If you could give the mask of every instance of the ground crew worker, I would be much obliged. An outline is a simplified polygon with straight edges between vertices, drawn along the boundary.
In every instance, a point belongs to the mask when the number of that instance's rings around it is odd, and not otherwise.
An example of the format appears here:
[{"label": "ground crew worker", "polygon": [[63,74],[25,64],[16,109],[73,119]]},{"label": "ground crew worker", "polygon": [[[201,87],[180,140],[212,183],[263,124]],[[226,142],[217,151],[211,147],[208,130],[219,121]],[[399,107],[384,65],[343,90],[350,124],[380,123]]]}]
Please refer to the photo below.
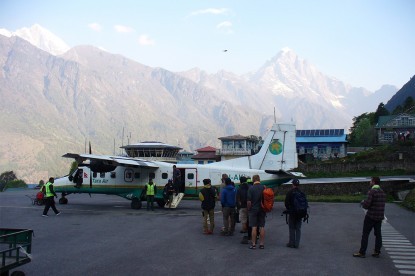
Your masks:
[{"label": "ground crew worker", "polygon": [[154,184],[152,179],[150,178],[148,183],[147,183],[145,188],[146,194],[147,207],[147,211],[149,211],[151,206],[151,210],[154,211],[154,197],[157,192],[157,189],[155,184]]},{"label": "ground crew worker", "polygon": [[44,217],[48,217],[47,213],[51,207],[53,211],[54,211],[56,215],[59,215],[60,213],[56,208],[54,200],[54,195],[57,199],[57,195],[55,192],[53,188],[54,179],[52,176],[47,183],[43,186],[42,191],[44,192],[45,196],[44,201],[45,199],[45,207],[42,216]]}]

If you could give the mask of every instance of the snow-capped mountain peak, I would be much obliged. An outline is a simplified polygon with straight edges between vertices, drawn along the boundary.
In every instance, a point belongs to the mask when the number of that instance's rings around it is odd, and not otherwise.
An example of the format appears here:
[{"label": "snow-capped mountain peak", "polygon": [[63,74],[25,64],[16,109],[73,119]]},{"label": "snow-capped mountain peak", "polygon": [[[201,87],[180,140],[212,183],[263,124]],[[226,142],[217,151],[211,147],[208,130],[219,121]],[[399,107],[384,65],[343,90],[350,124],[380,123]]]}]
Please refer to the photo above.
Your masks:
[{"label": "snow-capped mountain peak", "polygon": [[0,34],[4,35],[8,37],[17,36],[29,42],[33,45],[53,55],[59,55],[64,53],[71,48],[61,39],[48,30],[44,28],[38,24],[35,24],[29,28],[25,27],[17,30],[15,32],[11,32],[5,29],[0,29]]}]

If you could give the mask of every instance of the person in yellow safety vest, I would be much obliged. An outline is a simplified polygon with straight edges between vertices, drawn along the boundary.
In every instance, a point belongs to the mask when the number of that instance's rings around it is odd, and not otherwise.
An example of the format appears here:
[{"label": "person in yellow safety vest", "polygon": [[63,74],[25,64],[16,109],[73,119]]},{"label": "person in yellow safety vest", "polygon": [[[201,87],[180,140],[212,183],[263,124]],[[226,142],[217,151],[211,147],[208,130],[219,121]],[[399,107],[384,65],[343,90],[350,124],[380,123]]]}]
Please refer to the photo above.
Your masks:
[{"label": "person in yellow safety vest", "polygon": [[147,206],[147,211],[149,211],[151,206],[151,210],[154,211],[154,197],[157,192],[157,188],[152,179],[150,178],[148,183],[147,183],[145,187]]},{"label": "person in yellow safety vest", "polygon": [[56,208],[54,200],[54,195],[57,199],[57,195],[55,192],[53,188],[54,179],[52,176],[47,183],[42,187],[42,191],[45,195],[44,199],[45,201],[45,207],[42,216],[44,217],[48,217],[47,212],[48,214],[49,209],[52,208],[56,215],[59,215],[60,213]]}]

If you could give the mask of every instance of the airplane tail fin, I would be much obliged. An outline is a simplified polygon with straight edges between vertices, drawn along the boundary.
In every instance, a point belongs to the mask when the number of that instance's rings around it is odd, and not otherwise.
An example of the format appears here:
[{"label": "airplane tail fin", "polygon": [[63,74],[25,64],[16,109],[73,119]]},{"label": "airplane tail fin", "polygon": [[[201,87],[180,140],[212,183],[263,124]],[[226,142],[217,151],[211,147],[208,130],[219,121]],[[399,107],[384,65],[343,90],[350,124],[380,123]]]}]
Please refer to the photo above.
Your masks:
[{"label": "airplane tail fin", "polygon": [[296,149],[296,130],[294,124],[274,124],[265,139],[262,147],[258,153],[249,157],[252,169],[269,170],[282,170],[287,171],[296,168],[298,165],[298,161]]},{"label": "airplane tail fin", "polygon": [[257,154],[251,156],[238,158],[219,162],[221,166],[234,167],[241,167],[249,169],[268,170],[276,171],[280,170],[287,171],[298,167],[298,161],[296,149],[296,130],[294,124],[277,124],[275,123],[270,130],[264,140],[263,146]]}]

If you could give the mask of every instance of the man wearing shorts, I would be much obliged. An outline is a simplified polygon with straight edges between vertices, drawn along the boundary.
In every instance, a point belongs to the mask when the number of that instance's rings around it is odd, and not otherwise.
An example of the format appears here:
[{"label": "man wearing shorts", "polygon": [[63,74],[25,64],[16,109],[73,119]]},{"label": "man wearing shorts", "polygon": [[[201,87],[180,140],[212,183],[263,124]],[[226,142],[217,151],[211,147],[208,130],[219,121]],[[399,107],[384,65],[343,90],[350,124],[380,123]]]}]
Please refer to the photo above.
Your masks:
[{"label": "man wearing shorts", "polygon": [[264,249],[264,244],[265,232],[264,228],[265,224],[265,213],[262,209],[261,204],[262,194],[265,187],[260,183],[260,179],[259,175],[254,175],[253,180],[254,184],[248,191],[248,199],[247,204],[249,219],[249,225],[252,229],[251,237],[252,239],[251,244],[249,248],[252,249],[256,249],[256,245],[257,231],[259,231],[260,236],[259,241],[260,245],[259,246],[260,249]]}]

